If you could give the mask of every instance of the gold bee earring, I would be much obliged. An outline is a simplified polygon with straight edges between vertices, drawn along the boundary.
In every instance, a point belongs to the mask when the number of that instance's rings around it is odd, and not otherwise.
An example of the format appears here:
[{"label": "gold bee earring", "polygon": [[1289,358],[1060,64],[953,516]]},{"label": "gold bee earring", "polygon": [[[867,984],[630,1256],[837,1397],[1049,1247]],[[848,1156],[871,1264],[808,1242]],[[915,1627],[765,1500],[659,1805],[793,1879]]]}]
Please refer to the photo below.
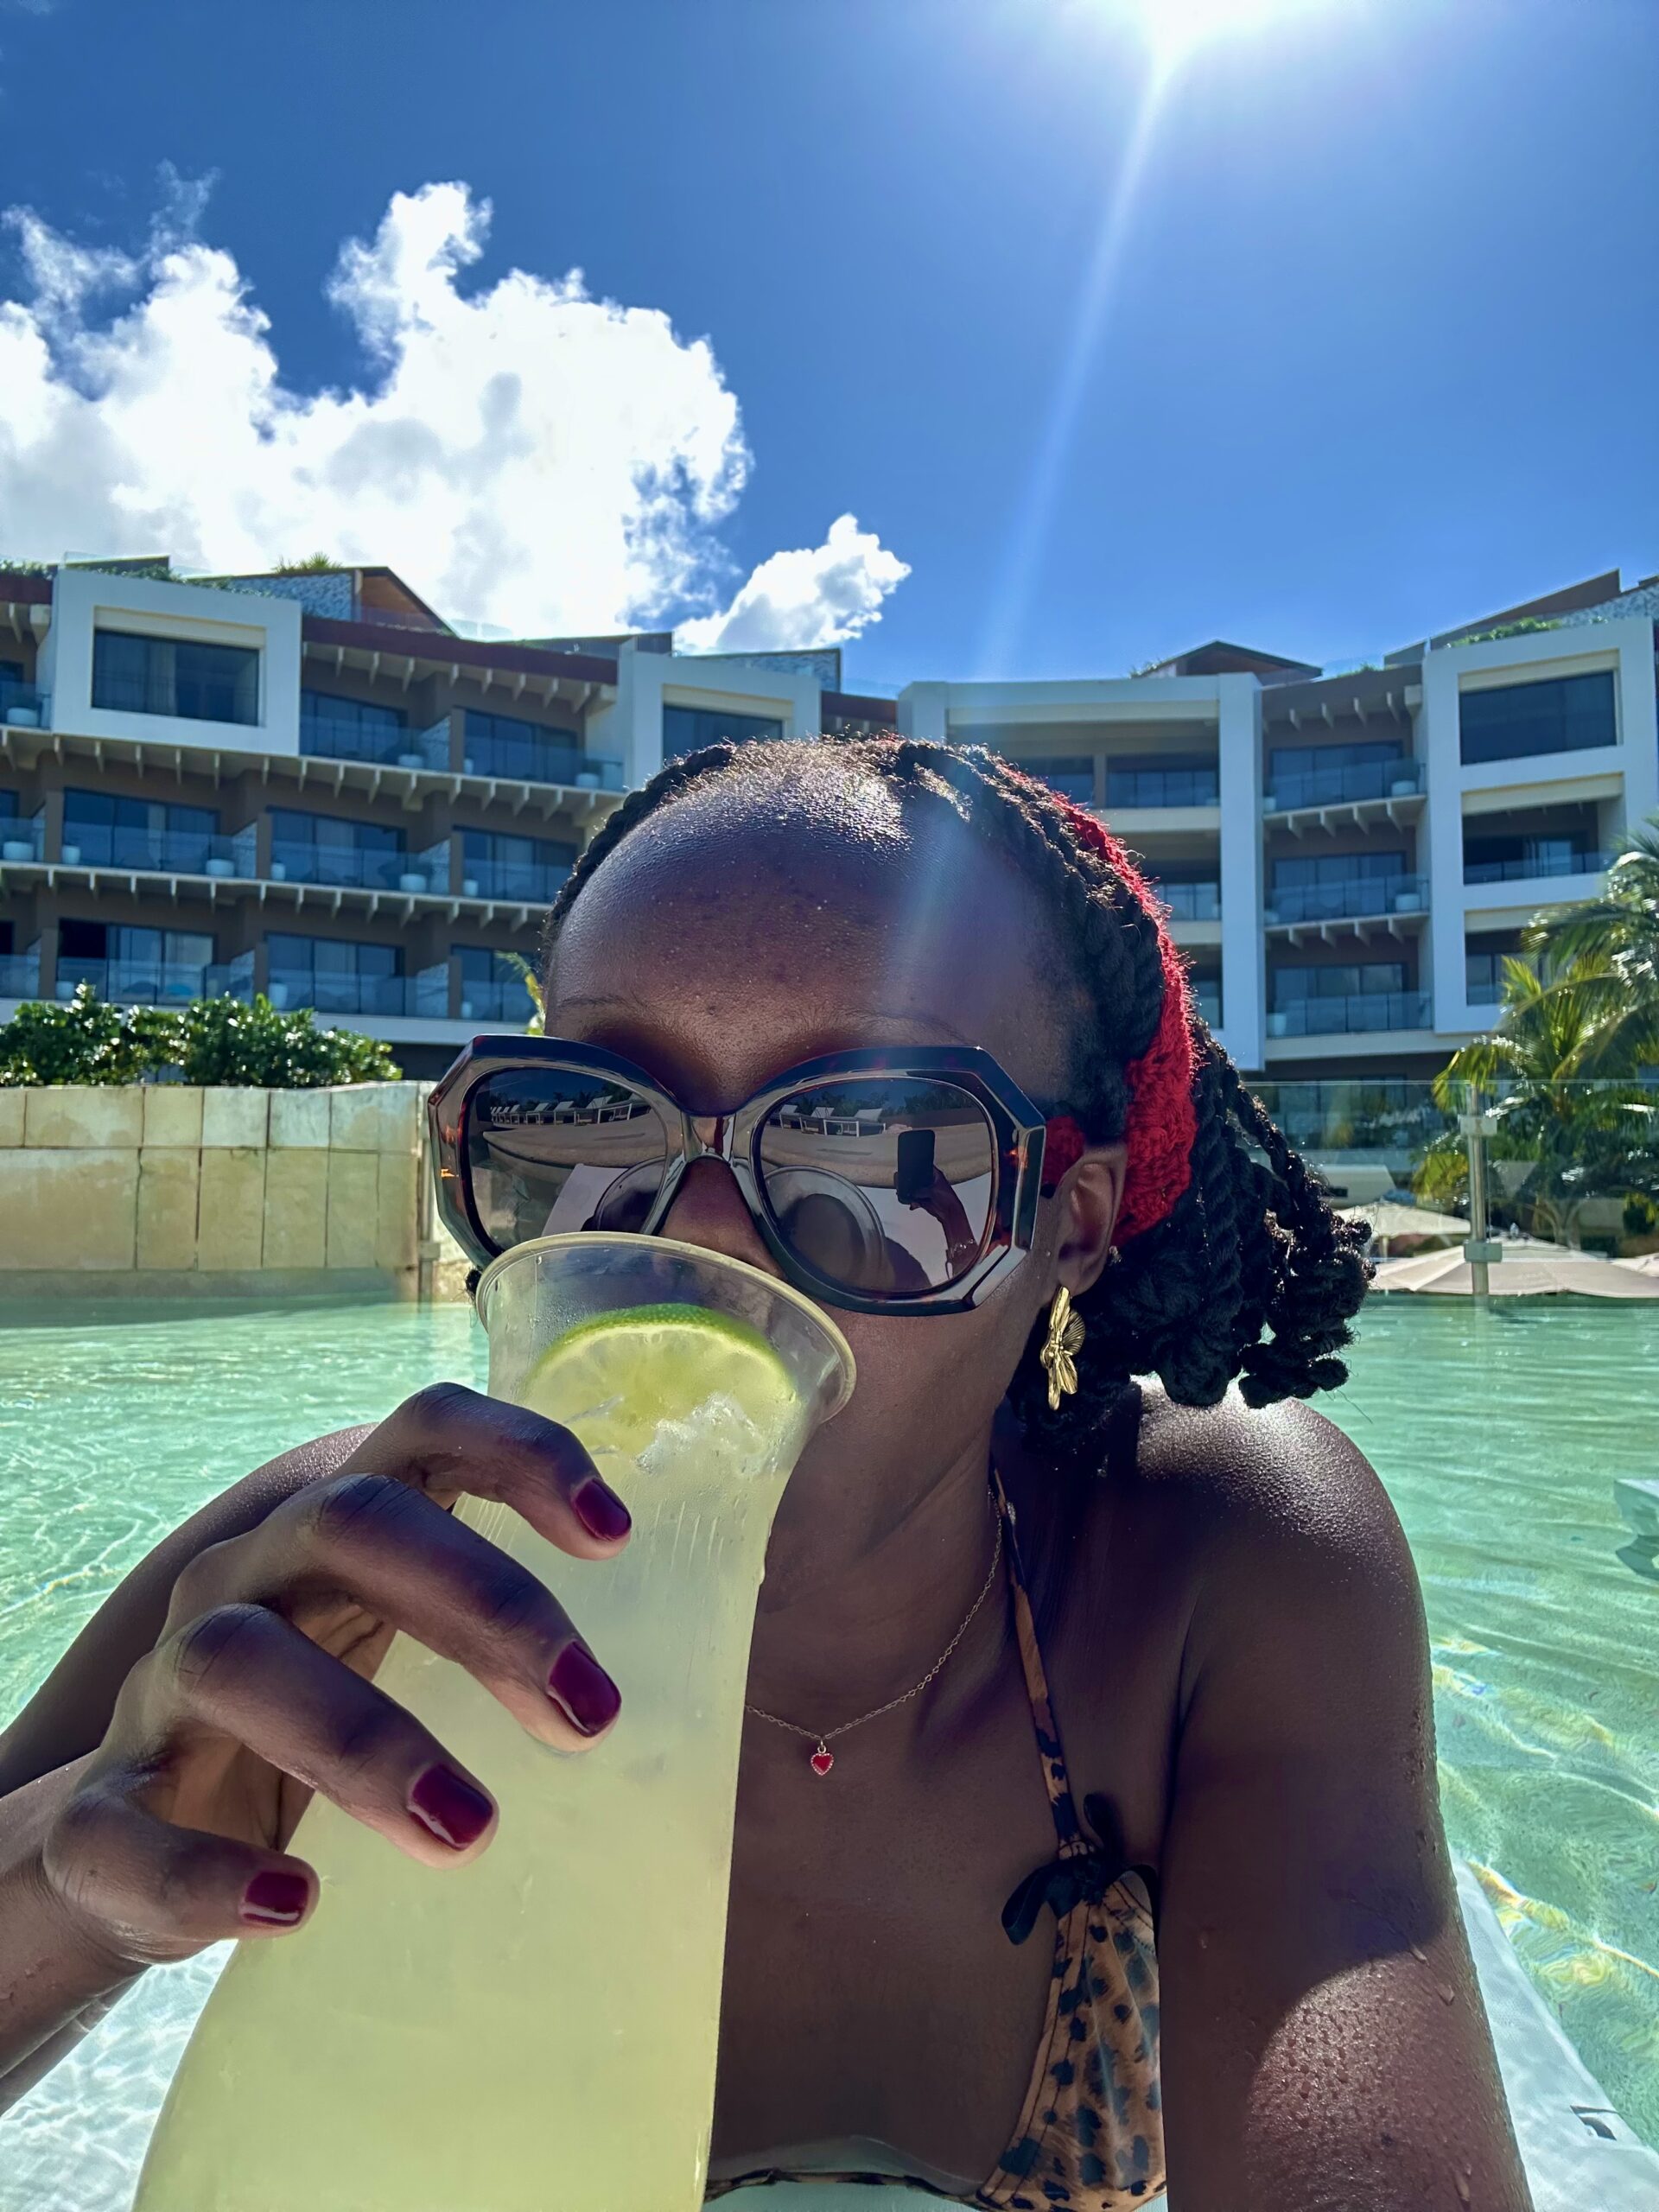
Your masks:
[{"label": "gold bee earring", "polygon": [[1079,1383],[1074,1357],[1083,1345],[1085,1332],[1084,1321],[1072,1309],[1070,1292],[1063,1284],[1057,1290],[1050,1308],[1048,1333],[1039,1358],[1048,1376],[1048,1401],[1051,1410],[1058,1410],[1063,1397],[1076,1393]]}]

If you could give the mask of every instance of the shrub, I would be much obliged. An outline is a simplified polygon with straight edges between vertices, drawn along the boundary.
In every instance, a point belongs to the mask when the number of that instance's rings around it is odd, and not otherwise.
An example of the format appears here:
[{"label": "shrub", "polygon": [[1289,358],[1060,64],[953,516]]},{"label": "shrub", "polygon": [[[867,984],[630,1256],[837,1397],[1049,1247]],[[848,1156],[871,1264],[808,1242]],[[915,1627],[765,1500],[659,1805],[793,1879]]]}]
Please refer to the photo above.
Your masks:
[{"label": "shrub", "polygon": [[131,1083],[166,1076],[194,1084],[297,1088],[394,1079],[400,1074],[386,1044],[350,1031],[316,1029],[310,1009],[279,1013],[263,995],[249,1004],[231,997],[200,1000],[178,1010],[110,1006],[84,982],[66,1004],[26,1003],[0,1031],[0,1085]]}]

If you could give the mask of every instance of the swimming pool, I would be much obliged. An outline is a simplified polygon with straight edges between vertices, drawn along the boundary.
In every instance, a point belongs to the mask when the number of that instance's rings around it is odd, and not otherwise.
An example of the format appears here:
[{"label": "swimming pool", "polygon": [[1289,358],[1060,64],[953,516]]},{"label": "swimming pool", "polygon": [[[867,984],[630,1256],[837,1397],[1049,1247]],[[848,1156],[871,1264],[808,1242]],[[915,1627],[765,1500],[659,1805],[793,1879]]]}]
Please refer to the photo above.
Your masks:
[{"label": "swimming pool", "polygon": [[[1659,1587],[1617,1556],[1630,1539],[1611,1501],[1614,1478],[1658,1472],[1659,1315],[1654,1309],[1529,1301],[1524,1309],[1403,1299],[1370,1304],[1346,1391],[1322,1402],[1382,1473],[1404,1522],[1423,1579],[1433,1652],[1442,1794],[1452,1853],[1478,1864],[1534,1982],[1630,2126],[1659,2145],[1659,1722],[1654,1707]],[[482,1383],[482,1341],[467,1308],[360,1306],[274,1310],[219,1306],[0,1316],[0,1720],[10,1718],[103,1597],[158,1536],[240,1473],[304,1438],[380,1414],[420,1382],[444,1374]],[[7,2196],[7,2171],[74,2173],[64,2212],[118,2212],[153,2113],[155,2070],[202,1981],[200,1969],[179,1969],[165,2007],[151,1996],[124,2035],[120,2012],[106,2026],[93,2101],[88,2069],[65,2068],[0,2126],[0,2212],[57,2212],[54,2199]]]}]

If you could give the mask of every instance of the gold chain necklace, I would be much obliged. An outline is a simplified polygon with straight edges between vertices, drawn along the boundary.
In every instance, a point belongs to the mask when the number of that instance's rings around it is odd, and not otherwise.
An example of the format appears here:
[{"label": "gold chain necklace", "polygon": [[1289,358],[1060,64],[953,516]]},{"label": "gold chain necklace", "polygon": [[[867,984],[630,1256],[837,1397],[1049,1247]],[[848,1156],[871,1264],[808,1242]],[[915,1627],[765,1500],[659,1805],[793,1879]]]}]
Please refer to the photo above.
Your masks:
[{"label": "gold chain necklace", "polygon": [[939,1674],[962,1641],[995,1581],[1001,1558],[1003,1530],[1002,1518],[988,1492],[988,1499],[996,1517],[993,1559],[985,1582],[949,1643],[925,1675],[907,1691],[874,1709],[824,1732],[799,1726],[746,1701],[745,1710],[749,1715],[814,1744],[809,1763],[815,1776],[827,1777],[836,1762],[829,1745],[834,1739],[895,1709],[918,1695]]}]

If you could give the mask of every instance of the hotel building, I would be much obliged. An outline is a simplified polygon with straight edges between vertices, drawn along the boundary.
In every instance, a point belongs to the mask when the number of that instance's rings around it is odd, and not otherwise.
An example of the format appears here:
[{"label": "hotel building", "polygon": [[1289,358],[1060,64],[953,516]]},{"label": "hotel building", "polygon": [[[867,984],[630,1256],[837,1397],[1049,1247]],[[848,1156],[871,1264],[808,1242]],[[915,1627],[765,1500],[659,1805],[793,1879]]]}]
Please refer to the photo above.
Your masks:
[{"label": "hotel building", "polygon": [[521,1026],[530,1006],[512,953],[534,957],[540,917],[594,828],[666,758],[712,741],[895,727],[918,736],[991,744],[1107,817],[1160,885],[1205,1011],[1240,1065],[1278,1079],[1427,1075],[1492,1018],[1503,961],[1533,912],[1594,892],[1622,831],[1659,808],[1654,640],[1659,585],[1606,575],[1343,673],[1217,642],[1134,677],[1073,682],[911,683],[892,701],[845,693],[837,652],[679,656],[669,634],[495,642],[459,633],[385,568],[181,580],[160,560],[0,570],[0,1020],[26,997],[67,998],[83,979],[114,1001],[172,1004],[214,990],[253,994],[389,1039],[408,1073],[435,1074],[477,1029]]}]

